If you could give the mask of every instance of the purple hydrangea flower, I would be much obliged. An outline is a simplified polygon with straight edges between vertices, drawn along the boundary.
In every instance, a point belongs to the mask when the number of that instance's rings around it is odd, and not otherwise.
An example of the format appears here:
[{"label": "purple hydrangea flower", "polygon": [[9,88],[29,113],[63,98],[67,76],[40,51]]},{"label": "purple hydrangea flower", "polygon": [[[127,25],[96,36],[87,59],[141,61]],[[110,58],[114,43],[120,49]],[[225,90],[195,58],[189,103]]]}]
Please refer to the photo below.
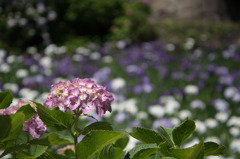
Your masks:
[{"label": "purple hydrangea flower", "polygon": [[[28,131],[32,137],[38,138],[44,134],[44,133],[47,129],[46,125],[44,125],[44,124],[41,119],[40,119],[38,114],[36,114],[29,119],[23,123],[23,127],[22,131]],[[34,103],[30,102],[26,102],[22,100],[19,100],[17,104],[12,106],[5,109],[0,109],[0,115],[8,115],[16,113],[19,108],[25,105],[29,104],[33,107],[32,108],[36,110],[36,105]]]},{"label": "purple hydrangea flower", "polygon": [[105,87],[103,87],[97,84],[93,81],[89,79],[84,79],[74,78],[71,83],[70,81],[64,82],[59,82],[53,85],[52,86],[52,90],[50,94],[48,96],[44,104],[47,107],[53,108],[58,106],[61,111],[71,110],[69,111],[79,111],[85,114],[89,113],[89,112],[95,108],[98,115],[101,116],[107,111],[111,112],[111,105],[113,101],[113,97],[109,92],[105,90]]}]

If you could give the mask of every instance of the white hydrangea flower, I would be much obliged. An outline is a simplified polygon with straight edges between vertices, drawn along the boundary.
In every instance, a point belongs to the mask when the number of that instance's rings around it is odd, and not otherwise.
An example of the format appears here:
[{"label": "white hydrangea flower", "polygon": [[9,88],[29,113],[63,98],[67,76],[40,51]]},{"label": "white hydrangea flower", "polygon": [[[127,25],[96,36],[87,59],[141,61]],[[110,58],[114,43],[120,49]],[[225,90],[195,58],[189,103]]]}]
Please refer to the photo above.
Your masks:
[{"label": "white hydrangea flower", "polygon": [[3,86],[4,89],[6,90],[10,90],[15,93],[17,92],[19,88],[17,84],[15,83],[5,83]]},{"label": "white hydrangea flower", "polygon": [[229,126],[236,126],[240,127],[240,123],[239,120],[240,122],[240,117],[236,116],[232,116],[229,120],[228,119],[227,126],[231,127]]},{"label": "white hydrangea flower", "polygon": [[36,90],[32,90],[28,88],[22,88],[19,92],[20,97],[22,97],[24,99],[30,100],[34,100],[39,94]]},{"label": "white hydrangea flower", "polygon": [[175,126],[179,125],[180,124],[180,120],[178,118],[174,118],[174,117],[170,119],[171,123]]},{"label": "white hydrangea flower", "polygon": [[232,87],[228,87],[224,90],[224,94],[225,98],[229,99],[233,98],[236,93],[237,93],[237,89],[236,88],[231,86]]},{"label": "white hydrangea flower", "polygon": [[141,111],[137,113],[136,119],[140,120],[144,120],[148,118],[148,115],[145,111]]},{"label": "white hydrangea flower", "polygon": [[234,137],[236,137],[240,135],[240,128],[235,126],[233,128],[232,126],[229,130],[229,133]]},{"label": "white hydrangea flower", "polygon": [[221,122],[226,122],[229,116],[228,113],[224,112],[218,112],[215,116],[216,119]]},{"label": "white hydrangea flower", "polygon": [[213,118],[209,118],[205,120],[205,125],[206,123],[207,127],[212,128],[212,129],[216,127],[218,124],[217,120]]},{"label": "white hydrangea flower", "polygon": [[204,134],[206,132],[207,128],[205,123],[199,120],[197,120],[195,121],[196,127],[196,131],[202,134]]},{"label": "white hydrangea flower", "polygon": [[11,64],[15,62],[16,60],[16,55],[11,55],[9,56],[8,56],[6,61],[7,61],[8,64]]},{"label": "white hydrangea flower", "polygon": [[180,106],[179,102],[174,99],[175,100],[170,100],[164,105],[166,114],[172,114],[176,111],[175,110],[179,108]]},{"label": "white hydrangea flower", "polygon": [[18,78],[24,78],[28,76],[28,70],[24,69],[19,69],[18,71],[17,69],[16,76]]},{"label": "white hydrangea flower", "polygon": [[51,68],[52,64],[52,60],[51,57],[45,56],[46,57],[41,58],[39,62],[45,69],[50,68]]},{"label": "white hydrangea flower", "polygon": [[197,86],[195,85],[187,85],[186,87],[185,85],[184,92],[189,95],[194,95],[198,94],[199,90]]},{"label": "white hydrangea flower", "polygon": [[114,60],[113,59],[111,56],[107,55],[108,56],[104,56],[102,59],[102,62],[105,63],[110,63]]},{"label": "white hydrangea flower", "polygon": [[90,54],[90,59],[93,60],[99,60],[101,58],[101,54],[98,52],[94,52]]},{"label": "white hydrangea flower", "polygon": [[160,105],[152,105],[148,107],[148,112],[152,115],[157,118],[159,118],[163,117],[165,113],[165,109]]},{"label": "white hydrangea flower", "polygon": [[10,67],[7,63],[3,63],[1,64],[0,65],[0,72],[6,73],[10,72]]},{"label": "white hydrangea flower", "polygon": [[205,110],[205,104],[202,100],[197,99],[193,100],[190,104],[190,107],[194,109],[198,108],[203,110],[204,108]]},{"label": "white hydrangea flower", "polygon": [[118,90],[125,87],[126,83],[126,81],[122,78],[118,77],[120,78],[117,78],[113,79],[111,83],[112,83],[112,86],[113,90]]},{"label": "white hydrangea flower", "polygon": [[192,38],[187,38],[187,40],[184,45],[185,50],[189,50],[192,49],[195,43],[195,40]]},{"label": "white hydrangea flower", "polygon": [[191,113],[189,110],[181,110],[179,113],[179,118],[182,120],[184,120],[191,117],[192,114]]},{"label": "white hydrangea flower", "polygon": [[236,153],[236,152],[240,153],[240,139],[234,139],[230,144],[230,148],[232,153]]},{"label": "white hydrangea flower", "polygon": [[86,48],[82,47],[79,47],[76,49],[76,53],[87,56],[91,55],[90,54],[90,50]]}]

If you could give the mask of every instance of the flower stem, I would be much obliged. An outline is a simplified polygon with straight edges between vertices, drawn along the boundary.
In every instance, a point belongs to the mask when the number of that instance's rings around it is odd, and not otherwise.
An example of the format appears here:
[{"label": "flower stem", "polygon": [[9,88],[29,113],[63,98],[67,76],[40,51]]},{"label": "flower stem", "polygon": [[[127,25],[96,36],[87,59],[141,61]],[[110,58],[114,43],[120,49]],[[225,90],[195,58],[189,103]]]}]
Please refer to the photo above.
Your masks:
[{"label": "flower stem", "polygon": [[71,132],[71,136],[72,135],[74,139],[75,151],[75,158],[77,159],[78,158],[77,155],[76,150],[76,146],[78,142],[77,139],[78,141],[78,136],[80,135],[78,131],[78,124],[79,116],[80,116],[82,112],[80,111],[81,112],[77,111],[74,111],[75,115],[74,126],[74,133],[72,134]]}]

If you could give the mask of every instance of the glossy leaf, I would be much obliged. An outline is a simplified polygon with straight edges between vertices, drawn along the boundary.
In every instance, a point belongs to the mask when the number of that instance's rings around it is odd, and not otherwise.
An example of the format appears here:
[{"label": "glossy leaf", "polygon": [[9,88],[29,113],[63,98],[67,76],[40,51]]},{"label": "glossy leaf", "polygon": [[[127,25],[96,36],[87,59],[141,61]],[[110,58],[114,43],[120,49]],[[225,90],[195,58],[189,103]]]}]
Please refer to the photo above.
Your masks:
[{"label": "glossy leaf", "polygon": [[0,124],[1,122],[0,127],[0,141],[8,136],[9,133],[11,129],[11,119],[9,115],[0,115]]},{"label": "glossy leaf", "polygon": [[99,121],[101,122],[95,122],[87,126],[83,129],[82,134],[85,135],[89,132],[93,130],[112,130],[111,124],[107,122]]},{"label": "glossy leaf", "polygon": [[49,127],[56,130],[63,130],[70,129],[72,126],[74,122],[74,116],[72,114],[65,112],[60,111],[56,106],[53,110],[51,110],[45,107],[38,103],[34,103],[37,105],[37,111],[41,119],[44,123],[45,124]]},{"label": "glossy leaf", "polygon": [[66,139],[58,137],[60,136],[56,133],[52,133],[48,136],[40,139],[34,139],[29,142],[29,144],[34,145],[40,145],[51,146],[65,144],[71,143],[72,142]]},{"label": "glossy leaf", "polygon": [[223,151],[225,150],[225,146],[221,146],[216,143],[212,142],[207,142],[205,143],[204,144],[205,149],[204,152],[205,152],[204,155],[207,156],[216,156],[223,155]]},{"label": "glossy leaf", "polygon": [[114,147],[118,147],[122,149],[124,149],[127,145],[129,141],[129,137],[127,136],[123,136],[123,137],[119,139],[114,142]]},{"label": "glossy leaf", "polygon": [[100,153],[98,157],[98,159],[123,159],[123,158],[125,154],[125,151],[124,153],[123,149],[116,147],[115,147],[111,144],[106,146],[105,146]]},{"label": "glossy leaf", "polygon": [[161,126],[159,129],[159,133],[171,147],[174,147],[175,145],[173,141],[173,134],[172,136],[173,129],[170,128],[166,128]]},{"label": "glossy leaf", "polygon": [[7,137],[2,140],[2,142],[10,140],[14,140],[15,139],[19,136],[23,126],[24,118],[25,120],[25,115],[21,112],[18,113],[10,115],[11,121],[11,128],[9,132]]},{"label": "glossy leaf", "polygon": [[27,104],[27,105],[21,107],[16,111],[18,112],[22,112],[25,116],[25,120],[24,118],[25,121],[29,119],[34,115],[37,113],[30,105],[31,104]]},{"label": "glossy leaf", "polygon": [[9,107],[12,102],[13,97],[11,91],[3,91],[5,92],[0,92],[0,109],[3,109]]},{"label": "glossy leaf", "polygon": [[1,158],[8,154],[15,152],[20,151],[24,149],[27,149],[31,146],[24,144],[18,144],[20,145],[16,145],[8,148],[0,155],[0,159]]},{"label": "glossy leaf", "polygon": [[124,136],[124,133],[115,131],[101,130],[94,130],[90,132],[77,144],[76,148],[76,152],[79,159],[87,159],[91,158],[94,154],[102,150],[102,148],[120,138]]},{"label": "glossy leaf", "polygon": [[130,157],[130,159],[145,159],[149,157],[149,156],[157,151],[158,151],[159,147],[158,148],[157,144],[138,144],[140,145],[136,145],[133,149],[129,151]]},{"label": "glossy leaf", "polygon": [[172,156],[177,158],[180,159],[203,159],[204,157],[204,142],[202,139],[199,144],[197,144],[192,147],[184,149],[177,149],[171,148],[170,150],[172,154]]},{"label": "glossy leaf", "polygon": [[142,142],[147,144],[152,143],[160,144],[160,143],[165,141],[160,135],[160,134],[153,130],[145,128],[140,127],[136,127],[136,131],[134,132],[129,133],[131,136],[141,141]]},{"label": "glossy leaf", "polygon": [[178,126],[175,128],[174,128],[172,133],[173,135],[173,140],[176,146],[177,145],[179,147],[183,144],[186,139],[193,133],[196,127],[195,122],[192,120],[186,119],[188,120],[186,120]]}]

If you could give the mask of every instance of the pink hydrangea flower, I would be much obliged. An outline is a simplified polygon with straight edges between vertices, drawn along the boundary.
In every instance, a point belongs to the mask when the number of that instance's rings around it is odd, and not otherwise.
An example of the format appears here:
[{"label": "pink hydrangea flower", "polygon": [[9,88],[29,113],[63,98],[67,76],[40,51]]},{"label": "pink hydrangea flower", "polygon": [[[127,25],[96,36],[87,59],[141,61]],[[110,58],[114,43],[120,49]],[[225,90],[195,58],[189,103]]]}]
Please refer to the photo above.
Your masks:
[{"label": "pink hydrangea flower", "polygon": [[71,83],[70,81],[64,82],[59,82],[51,86],[52,89],[45,102],[44,103],[45,106],[51,108],[51,109],[58,106],[61,111],[71,110],[69,111],[73,111],[75,110],[80,111],[84,114],[86,114],[95,109],[98,115],[101,116],[107,111],[111,112],[111,105],[114,99],[112,95],[107,90],[106,92],[105,87],[103,87],[97,84],[93,81],[89,79],[84,79],[74,78]]},{"label": "pink hydrangea flower", "polygon": [[[46,127],[39,117],[39,116],[40,115],[36,114],[33,116],[28,120],[23,122],[23,127],[22,131],[28,131],[32,137],[38,138],[43,135],[47,128]],[[36,105],[34,103],[30,102],[26,102],[22,100],[19,100],[17,104],[12,106],[5,109],[0,109],[0,115],[6,115],[15,114],[19,108],[25,105],[30,104],[32,108],[36,110]]]}]

